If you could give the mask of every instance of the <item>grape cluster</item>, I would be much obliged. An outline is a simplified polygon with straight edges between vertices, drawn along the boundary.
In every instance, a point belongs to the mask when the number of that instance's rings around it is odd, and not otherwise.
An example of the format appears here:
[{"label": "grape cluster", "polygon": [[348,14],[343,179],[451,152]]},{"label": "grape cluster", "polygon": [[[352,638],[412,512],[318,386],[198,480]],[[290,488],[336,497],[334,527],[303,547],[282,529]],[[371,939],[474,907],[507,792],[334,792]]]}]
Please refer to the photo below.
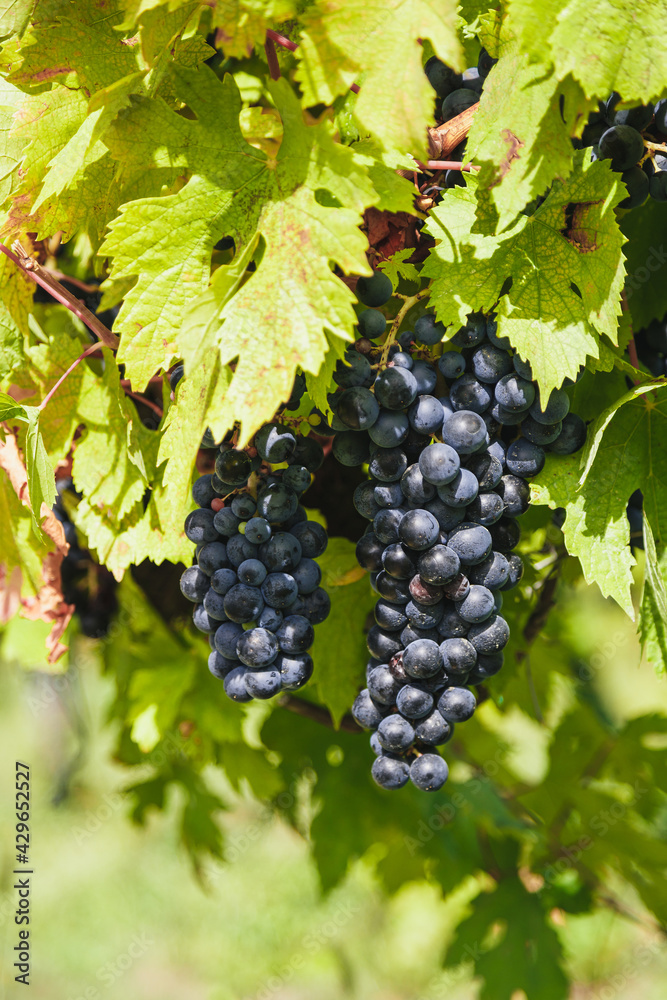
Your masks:
[{"label": "grape cluster", "polygon": [[[330,610],[329,596],[320,585],[321,571],[316,559],[325,551],[328,541],[326,530],[317,522],[309,521],[299,499],[311,483],[311,475],[323,464],[323,448],[314,438],[296,435],[289,426],[276,422],[264,425],[246,450],[236,449],[229,440],[218,446],[214,473],[200,476],[193,485],[193,498],[198,507],[185,518],[185,534],[196,545],[195,562],[181,574],[181,593],[195,604],[193,619],[195,626],[210,637],[209,670],[223,682],[226,695],[238,702],[269,698],[281,692],[300,689],[312,675],[313,663],[309,652],[314,640],[314,625],[324,621]],[[295,396],[304,391],[298,377]]]},{"label": "grape cluster", "polygon": [[[436,749],[451,738],[454,725],[471,718],[477,702],[470,688],[500,671],[510,630],[501,613],[503,593],[518,584],[523,572],[522,559],[513,551],[521,537],[517,519],[529,507],[529,479],[543,468],[546,449],[564,455],[582,447],[587,433],[583,420],[569,412],[569,395],[561,388],[543,400],[528,365],[498,333],[494,317],[476,314],[440,349],[445,329],[430,312],[417,319],[414,328],[380,349],[370,342],[370,332],[383,326],[384,317],[373,308],[361,313],[358,324],[363,335],[334,373],[340,389],[329,397],[334,416],[334,455],[347,467],[368,463],[370,479],[358,487],[353,498],[356,510],[371,522],[357,545],[357,558],[379,596],[367,642],[371,657],[367,669],[367,686],[358,696],[351,711],[361,727],[374,730],[370,743],[377,756],[371,771],[378,785],[395,790],[411,780],[421,790],[436,790],[446,782],[449,768]],[[391,284],[379,272],[370,279],[360,279],[356,292],[365,305],[380,306],[391,294]]]},{"label": "grape cluster", "polygon": [[[439,102],[437,118],[443,123],[451,120],[478,102],[483,89],[484,81],[497,60],[491,58],[486,49],[481,49],[477,66],[466,69],[461,75],[434,56],[428,59],[424,67],[425,74],[438,97]],[[466,184],[460,170],[446,170],[444,178],[445,188]],[[463,139],[447,157],[451,160],[462,161],[467,141]]]},{"label": "grape cluster", "polygon": [[608,159],[613,170],[621,173],[621,178],[628,190],[628,194],[618,207],[629,209],[641,205],[649,196],[660,202],[667,201],[667,146],[662,152],[646,145],[646,141],[662,147],[667,141],[667,99],[635,107],[618,109],[620,95],[615,91],[605,102],[600,102],[598,109],[590,115],[582,135],[580,145],[585,148],[591,147],[593,159]]}]

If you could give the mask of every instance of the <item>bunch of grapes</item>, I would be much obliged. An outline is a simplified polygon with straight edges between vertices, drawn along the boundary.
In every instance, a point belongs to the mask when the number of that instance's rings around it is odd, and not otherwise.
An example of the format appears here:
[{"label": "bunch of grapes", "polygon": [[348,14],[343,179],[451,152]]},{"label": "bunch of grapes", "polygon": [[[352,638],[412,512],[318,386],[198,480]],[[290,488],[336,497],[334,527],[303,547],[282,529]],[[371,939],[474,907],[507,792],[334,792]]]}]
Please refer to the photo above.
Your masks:
[{"label": "bunch of grapes", "polygon": [[[280,692],[300,689],[312,675],[313,663],[309,652],[314,640],[314,625],[323,622],[331,609],[328,595],[320,585],[321,571],[316,559],[325,551],[329,539],[321,524],[308,520],[300,499],[311,483],[311,475],[323,464],[323,449],[315,439],[298,435],[287,425],[276,422],[264,425],[246,450],[236,449],[229,440],[218,445],[214,473],[200,476],[192,487],[196,507],[185,520],[185,534],[196,545],[195,562],[181,574],[181,593],[195,604],[193,619],[195,626],[210,637],[209,670],[223,682],[226,694],[236,702],[270,698]],[[303,380],[299,377],[291,405],[303,391]]]},{"label": "bunch of grapes", "polygon": [[[396,790],[411,780],[421,790],[436,790],[446,782],[449,767],[435,749],[450,740],[454,725],[472,717],[477,701],[470,687],[494,675],[501,668],[510,630],[501,613],[503,592],[517,585],[523,573],[522,559],[513,551],[521,537],[517,519],[529,506],[529,479],[543,468],[546,450],[570,455],[583,445],[587,432],[583,420],[569,412],[569,397],[563,389],[554,390],[547,399],[541,397],[529,366],[498,333],[494,317],[476,314],[440,349],[445,328],[428,312],[395,342],[377,348],[369,338],[386,323],[378,309],[369,308],[358,317],[362,335],[334,374],[340,388],[329,397],[334,415],[334,456],[347,467],[368,463],[370,478],[354,492],[355,509],[372,523],[357,544],[357,558],[379,596],[367,642],[371,658],[367,668],[367,686],[353,703],[353,716],[363,728],[372,729],[373,777],[380,786]],[[386,276],[378,272],[370,279],[360,279],[356,293],[365,305],[381,306],[393,292]]]},{"label": "bunch of grapes", "polygon": [[629,209],[641,205],[649,196],[660,202],[667,201],[667,99],[663,99],[654,104],[618,109],[620,95],[614,92],[589,118],[582,135],[581,147],[592,147],[593,159],[609,159],[613,170],[621,173],[621,178],[628,190],[628,194],[618,207]]}]

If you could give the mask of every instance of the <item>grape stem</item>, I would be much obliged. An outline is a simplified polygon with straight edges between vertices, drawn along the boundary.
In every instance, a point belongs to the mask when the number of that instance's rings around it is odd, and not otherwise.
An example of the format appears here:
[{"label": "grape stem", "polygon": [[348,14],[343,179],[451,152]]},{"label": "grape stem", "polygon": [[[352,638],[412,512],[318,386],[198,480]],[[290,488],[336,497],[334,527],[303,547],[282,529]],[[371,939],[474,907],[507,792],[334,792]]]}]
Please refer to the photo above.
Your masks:
[{"label": "grape stem", "polygon": [[455,170],[467,172],[476,172],[482,169],[478,166],[470,163],[464,164],[458,161],[444,160],[428,160],[426,165],[429,170]]},{"label": "grape stem", "polygon": [[667,144],[662,144],[654,143],[648,140],[644,139],[644,144],[648,149],[661,152],[667,153]]},{"label": "grape stem", "polygon": [[392,324],[388,335],[383,347],[379,367],[381,369],[385,368],[387,364],[390,347],[394,343],[396,335],[405,316],[410,309],[418,302],[429,294],[429,286],[412,296],[406,297]]},{"label": "grape stem", "polygon": [[[281,707],[333,729],[336,728],[329,712],[321,706],[311,703],[289,694],[285,694],[279,699],[278,703]],[[338,730],[353,733],[361,733],[362,731],[350,713],[342,717]]]},{"label": "grape stem", "polygon": [[47,269],[43,267],[26,252],[19,242],[15,241],[12,246],[12,251],[0,243],[0,251],[12,260],[20,270],[52,295],[56,300],[67,308],[83,322],[99,339],[106,346],[114,350],[118,348],[119,342],[118,337],[114,334],[89,310],[64,287]]}]

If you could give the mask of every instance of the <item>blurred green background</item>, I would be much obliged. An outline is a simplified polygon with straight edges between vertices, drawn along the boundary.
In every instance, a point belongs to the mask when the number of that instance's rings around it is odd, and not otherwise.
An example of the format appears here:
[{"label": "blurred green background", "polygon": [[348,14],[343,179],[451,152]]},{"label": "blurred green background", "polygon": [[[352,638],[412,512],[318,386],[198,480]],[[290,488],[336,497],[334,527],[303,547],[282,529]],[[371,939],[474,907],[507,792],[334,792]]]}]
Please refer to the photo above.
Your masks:
[{"label": "blurred green background", "polygon": [[[172,786],[163,811],[149,809],[145,827],[130,822],[124,787],[137,780],[136,771],[114,760],[120,726],[109,716],[115,693],[113,680],[101,672],[100,644],[77,638],[76,668],[58,676],[40,671],[41,626],[16,620],[4,631],[0,680],[0,739],[3,763],[1,928],[4,960],[1,997],[18,995],[8,960],[14,943],[12,778],[15,758],[29,761],[32,770],[33,954],[31,996],[40,1000],[127,1000],[249,1000],[351,997],[367,1000],[465,1000],[506,995],[488,979],[485,992],[470,960],[452,962],[447,949],[486,876],[473,869],[448,893],[430,873],[403,881],[399,871],[389,893],[376,868],[391,846],[371,838],[364,853],[351,859],[345,877],[324,895],[310,848],[310,823],[318,811],[318,787],[307,769],[299,787],[296,821],[288,825],[277,806],[262,804],[242,781],[235,790],[218,767],[206,766],[203,776],[228,809],[213,814],[226,834],[223,858],[201,860],[197,877],[180,841],[177,818],[183,793]],[[617,726],[650,713],[667,714],[667,687],[640,658],[633,626],[612,603],[603,601],[594,589],[579,586],[563,589],[551,634],[538,641],[531,656],[531,678],[518,671],[503,696],[485,702],[474,725],[508,749],[505,765],[517,781],[537,788],[548,779],[549,744],[569,683],[555,661],[569,643],[589,665],[584,696]],[[610,898],[577,915],[555,906],[548,917],[561,943],[573,1000],[663,1000],[667,992],[667,938],[631,886],[609,868]],[[330,768],[369,767],[370,755],[364,735],[346,737],[361,741],[360,761],[342,761],[338,734],[325,730]],[[512,687],[530,682],[538,703],[543,722],[512,705]],[[532,993],[512,992],[512,999],[544,1000],[557,995],[548,977]],[[456,789],[456,765],[449,751],[453,780],[439,796],[442,805]],[[529,891],[539,885],[527,869],[521,876]],[[497,952],[500,964],[513,961],[502,945]],[[553,633],[561,644],[554,654]]]}]

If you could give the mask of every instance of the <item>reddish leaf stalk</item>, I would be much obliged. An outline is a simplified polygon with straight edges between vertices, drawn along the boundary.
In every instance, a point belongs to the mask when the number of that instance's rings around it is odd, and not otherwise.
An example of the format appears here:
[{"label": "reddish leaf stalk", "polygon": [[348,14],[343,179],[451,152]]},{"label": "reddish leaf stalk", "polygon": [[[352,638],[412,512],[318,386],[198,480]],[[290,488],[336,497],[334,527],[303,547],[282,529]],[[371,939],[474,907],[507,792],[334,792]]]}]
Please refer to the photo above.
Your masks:
[{"label": "reddish leaf stalk", "polygon": [[639,362],[636,345],[635,341],[633,336],[628,343],[627,349],[630,361],[634,368],[639,369]]},{"label": "reddish leaf stalk", "polygon": [[275,45],[273,39],[269,37],[268,32],[265,41],[265,50],[270,74],[272,79],[276,81],[279,80],[281,75]]},{"label": "reddish leaf stalk", "polygon": [[[277,76],[274,76],[271,61],[272,56],[275,60],[275,65],[278,65],[274,47],[272,43],[276,43],[292,52],[296,51],[299,45],[277,32],[271,29],[267,29],[266,33],[265,50],[270,71],[273,79],[278,79],[280,75],[279,70]],[[356,94],[360,93],[360,88],[358,84],[352,83],[349,89]],[[271,57],[269,47],[271,42]]]},{"label": "reddish leaf stalk", "polygon": [[64,382],[69,375],[85,357],[100,349],[100,344],[96,343],[87,348],[69,367],[58,380],[38,406],[39,411],[43,411],[46,406],[62,383]]},{"label": "reddish leaf stalk", "polygon": [[267,38],[292,52],[298,48],[298,44],[285,37],[285,36],[271,29],[267,29]]},{"label": "reddish leaf stalk", "polygon": [[150,409],[161,419],[163,415],[163,410],[158,404],[138,393],[125,389],[124,390],[126,395],[141,403]]}]

